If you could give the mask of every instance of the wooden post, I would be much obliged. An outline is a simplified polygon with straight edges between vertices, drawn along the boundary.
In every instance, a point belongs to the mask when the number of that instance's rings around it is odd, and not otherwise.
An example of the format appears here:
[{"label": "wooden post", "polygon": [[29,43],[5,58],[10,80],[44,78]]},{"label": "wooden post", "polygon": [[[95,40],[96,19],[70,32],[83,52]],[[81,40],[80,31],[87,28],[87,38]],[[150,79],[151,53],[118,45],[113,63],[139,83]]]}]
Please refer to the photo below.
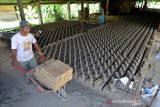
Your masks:
[{"label": "wooden post", "polygon": [[106,5],[106,12],[107,16],[109,12],[108,8],[109,10],[109,0],[107,0]]},{"label": "wooden post", "polygon": [[119,5],[119,20],[120,18],[122,8],[123,0],[118,1],[120,2]]},{"label": "wooden post", "polygon": [[106,13],[105,22],[107,22],[108,15],[109,13],[109,9],[108,11],[109,7],[109,0],[107,0],[106,5]]},{"label": "wooden post", "polygon": [[81,0],[81,21],[84,22],[84,0]]},{"label": "wooden post", "polygon": [[25,20],[25,17],[23,9],[23,5],[22,0],[17,0],[19,10],[21,18],[21,20]]},{"label": "wooden post", "polygon": [[39,24],[43,24],[42,16],[40,4],[40,0],[38,0],[36,4],[38,8],[38,14],[39,20]]},{"label": "wooden post", "polygon": [[71,20],[70,7],[70,1],[68,1],[67,3],[67,7],[68,17],[69,22]]},{"label": "wooden post", "polygon": [[88,23],[89,21],[89,2],[87,2],[88,14]]},{"label": "wooden post", "polygon": [[99,8],[101,12],[102,4],[101,3],[103,2],[99,2]]},{"label": "wooden post", "polygon": [[89,1],[87,1],[87,8],[89,8]]},{"label": "wooden post", "polygon": [[131,11],[131,0],[129,0],[129,11]]},{"label": "wooden post", "polygon": [[143,10],[144,9],[148,8],[147,7],[147,0],[144,0]]},{"label": "wooden post", "polygon": [[15,11],[16,15],[17,20],[18,19],[17,8],[17,6],[14,6]]}]

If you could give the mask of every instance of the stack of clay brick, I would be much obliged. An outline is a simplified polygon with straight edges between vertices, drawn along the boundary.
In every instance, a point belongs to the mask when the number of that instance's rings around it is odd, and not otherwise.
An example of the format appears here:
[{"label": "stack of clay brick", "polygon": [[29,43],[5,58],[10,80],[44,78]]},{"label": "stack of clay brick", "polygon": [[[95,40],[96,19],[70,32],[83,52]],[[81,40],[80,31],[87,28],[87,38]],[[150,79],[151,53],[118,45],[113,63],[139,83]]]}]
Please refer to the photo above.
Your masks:
[{"label": "stack of clay brick", "polygon": [[36,78],[40,83],[48,88],[54,90],[52,91],[56,91],[58,90],[63,86],[69,81],[72,79],[72,75],[73,69],[69,66],[65,64],[59,60],[56,60],[53,59],[49,60],[46,62],[36,67],[36,72],[34,74]]}]

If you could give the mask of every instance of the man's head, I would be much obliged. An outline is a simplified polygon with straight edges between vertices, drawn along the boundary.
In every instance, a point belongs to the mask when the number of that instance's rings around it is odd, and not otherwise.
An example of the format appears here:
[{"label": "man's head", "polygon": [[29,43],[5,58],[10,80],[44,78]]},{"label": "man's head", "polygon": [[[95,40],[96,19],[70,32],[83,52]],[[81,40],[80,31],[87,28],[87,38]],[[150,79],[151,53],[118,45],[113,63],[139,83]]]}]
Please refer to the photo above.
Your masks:
[{"label": "man's head", "polygon": [[104,15],[104,10],[105,9],[101,8],[100,13],[102,15]]},{"label": "man's head", "polygon": [[25,20],[21,20],[19,24],[20,26],[20,31],[23,36],[26,36],[30,31],[30,26],[29,22]]}]

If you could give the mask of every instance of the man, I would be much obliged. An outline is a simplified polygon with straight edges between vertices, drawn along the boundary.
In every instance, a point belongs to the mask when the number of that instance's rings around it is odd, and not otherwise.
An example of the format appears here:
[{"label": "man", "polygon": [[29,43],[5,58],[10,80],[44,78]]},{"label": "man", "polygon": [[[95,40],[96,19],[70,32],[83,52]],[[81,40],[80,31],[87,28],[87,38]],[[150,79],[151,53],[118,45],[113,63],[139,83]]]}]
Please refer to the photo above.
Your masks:
[{"label": "man", "polygon": [[99,24],[101,25],[105,24],[105,17],[103,8],[101,8],[99,19]]},{"label": "man", "polygon": [[103,30],[106,32],[107,32],[107,28],[105,22],[105,17],[104,10],[105,9],[101,8],[99,19],[99,25],[102,25],[103,26],[102,29]]},{"label": "man", "polygon": [[[37,63],[34,57],[34,54],[32,50],[32,43],[36,49],[37,49],[40,56],[43,56],[43,52],[42,54],[41,50],[38,45],[35,38],[34,37],[30,32],[29,34],[30,30],[30,26],[29,22],[25,20],[21,20],[20,23],[20,31],[11,38],[11,42],[12,56],[12,65],[15,66],[16,66],[17,61],[18,63],[21,67],[23,67],[24,70],[29,71],[30,69],[34,69],[37,65]],[[26,82],[29,83],[30,83],[29,78],[28,79],[26,75]]]}]

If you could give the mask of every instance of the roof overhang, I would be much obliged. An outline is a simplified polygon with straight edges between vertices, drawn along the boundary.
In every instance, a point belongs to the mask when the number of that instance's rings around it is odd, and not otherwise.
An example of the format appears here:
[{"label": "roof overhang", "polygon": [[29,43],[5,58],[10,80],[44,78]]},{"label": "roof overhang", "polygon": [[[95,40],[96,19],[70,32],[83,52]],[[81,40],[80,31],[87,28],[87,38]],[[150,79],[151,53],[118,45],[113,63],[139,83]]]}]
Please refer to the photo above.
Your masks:
[{"label": "roof overhang", "polygon": [[[43,4],[53,4],[62,3],[60,4],[67,3],[69,1],[71,2],[69,3],[80,3],[81,1],[82,0],[40,0],[40,3]],[[0,0],[0,5],[17,5],[17,0]],[[32,4],[37,2],[37,0],[22,0],[23,4]],[[90,2],[95,3],[93,2],[97,3],[96,2],[104,1],[102,0],[84,0],[84,2]]]}]

